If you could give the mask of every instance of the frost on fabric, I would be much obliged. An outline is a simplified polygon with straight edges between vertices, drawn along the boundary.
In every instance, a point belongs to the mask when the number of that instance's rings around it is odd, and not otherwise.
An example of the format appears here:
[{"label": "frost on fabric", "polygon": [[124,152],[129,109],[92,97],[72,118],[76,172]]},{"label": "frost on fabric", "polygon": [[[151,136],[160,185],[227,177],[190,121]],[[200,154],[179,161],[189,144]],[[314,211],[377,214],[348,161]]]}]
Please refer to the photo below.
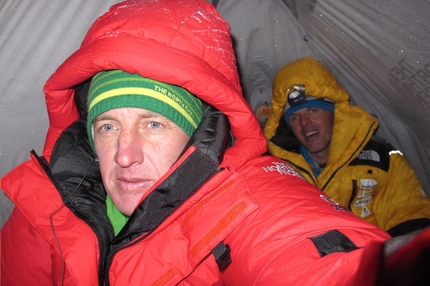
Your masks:
[{"label": "frost on fabric", "polygon": [[[232,73],[236,72],[231,68],[236,66],[236,62],[235,55],[231,47],[230,34],[224,30],[216,29],[211,27],[216,27],[219,23],[217,18],[210,14],[206,13],[203,11],[197,11],[190,16],[190,18],[196,21],[203,26],[201,29],[193,29],[190,33],[198,35],[195,39],[200,42],[202,46],[206,46],[206,49],[215,51],[219,56],[220,62]],[[212,42],[207,41],[212,38]],[[205,22],[207,24],[205,27]],[[184,23],[185,21],[181,22]]]}]

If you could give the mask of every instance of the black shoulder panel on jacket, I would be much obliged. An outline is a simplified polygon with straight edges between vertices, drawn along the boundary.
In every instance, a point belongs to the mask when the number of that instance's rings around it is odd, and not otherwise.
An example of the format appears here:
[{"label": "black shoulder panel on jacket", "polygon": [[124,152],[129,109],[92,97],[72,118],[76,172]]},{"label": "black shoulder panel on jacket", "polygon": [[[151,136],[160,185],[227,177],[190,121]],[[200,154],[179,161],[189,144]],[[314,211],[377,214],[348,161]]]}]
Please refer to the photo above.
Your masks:
[{"label": "black shoulder panel on jacket", "polygon": [[389,152],[394,150],[393,146],[388,142],[375,136],[367,143],[367,144],[363,149],[359,155],[350,163],[350,166],[365,165],[379,168],[385,171],[388,171],[390,164],[390,157]]},{"label": "black shoulder panel on jacket", "polygon": [[341,232],[337,230],[331,230],[320,235],[309,238],[314,244],[318,251],[321,258],[329,254],[337,252],[349,252],[358,249],[358,247],[345,235]]}]

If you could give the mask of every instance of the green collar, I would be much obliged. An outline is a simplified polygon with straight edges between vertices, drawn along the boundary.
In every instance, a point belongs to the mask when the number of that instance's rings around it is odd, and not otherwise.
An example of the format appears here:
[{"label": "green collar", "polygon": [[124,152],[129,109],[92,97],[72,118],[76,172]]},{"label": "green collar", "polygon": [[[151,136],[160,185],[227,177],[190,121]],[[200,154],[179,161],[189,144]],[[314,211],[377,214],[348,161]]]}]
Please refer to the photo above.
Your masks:
[{"label": "green collar", "polygon": [[106,196],[107,215],[110,220],[112,225],[113,225],[115,236],[117,235],[126,223],[127,222],[129,217],[120,212],[113,202],[109,196]]}]

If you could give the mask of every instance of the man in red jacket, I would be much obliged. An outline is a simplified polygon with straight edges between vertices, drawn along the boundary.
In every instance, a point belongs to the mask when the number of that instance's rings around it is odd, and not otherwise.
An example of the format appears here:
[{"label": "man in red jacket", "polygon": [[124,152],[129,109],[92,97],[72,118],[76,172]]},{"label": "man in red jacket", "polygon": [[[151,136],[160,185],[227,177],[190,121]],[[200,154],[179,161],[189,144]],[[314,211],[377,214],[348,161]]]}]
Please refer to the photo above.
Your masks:
[{"label": "man in red jacket", "polygon": [[[228,25],[207,2],[195,0],[125,1],[115,5],[92,25],[79,49],[66,60],[48,80],[44,88],[50,121],[45,147],[41,157],[32,151],[31,158],[2,178],[1,187],[17,206],[2,230],[2,285],[289,285],[335,284],[340,285],[370,285],[378,281],[387,282],[387,275],[398,263],[399,256],[391,255],[386,263],[380,255],[388,236],[385,232],[353,215],[299,176],[289,165],[272,156],[261,156],[267,148],[259,124],[242,95]],[[428,244],[429,232],[419,234],[419,250]],[[414,251],[407,266],[422,258],[420,252]]]}]

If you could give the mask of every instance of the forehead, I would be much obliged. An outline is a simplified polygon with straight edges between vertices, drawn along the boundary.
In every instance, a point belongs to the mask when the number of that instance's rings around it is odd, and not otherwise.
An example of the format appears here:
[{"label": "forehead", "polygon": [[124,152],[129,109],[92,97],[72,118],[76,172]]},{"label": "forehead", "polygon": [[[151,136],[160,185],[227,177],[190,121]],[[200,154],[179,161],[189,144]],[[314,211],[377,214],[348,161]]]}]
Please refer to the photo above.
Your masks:
[{"label": "forehead", "polygon": [[314,111],[318,111],[318,113],[329,115],[333,113],[329,111],[321,108],[315,107],[307,107],[297,110],[291,114],[293,115],[297,114],[298,115],[304,114],[313,110]]}]

